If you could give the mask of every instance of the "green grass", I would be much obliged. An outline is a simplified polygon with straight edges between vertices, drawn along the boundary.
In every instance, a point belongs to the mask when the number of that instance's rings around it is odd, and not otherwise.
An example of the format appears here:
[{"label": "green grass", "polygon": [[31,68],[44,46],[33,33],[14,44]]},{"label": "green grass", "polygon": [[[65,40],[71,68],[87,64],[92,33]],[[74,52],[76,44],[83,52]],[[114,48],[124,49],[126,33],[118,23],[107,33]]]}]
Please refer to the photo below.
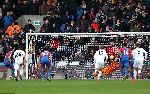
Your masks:
[{"label": "green grass", "polygon": [[124,82],[120,80],[108,80],[104,81],[104,80],[97,82],[94,80],[53,80],[50,82],[46,81],[44,82],[40,80],[25,80],[16,82],[15,80],[0,80],[0,94],[3,93],[7,93],[24,94],[150,94],[150,80],[139,80],[134,83],[130,83],[132,82],[128,80]]}]

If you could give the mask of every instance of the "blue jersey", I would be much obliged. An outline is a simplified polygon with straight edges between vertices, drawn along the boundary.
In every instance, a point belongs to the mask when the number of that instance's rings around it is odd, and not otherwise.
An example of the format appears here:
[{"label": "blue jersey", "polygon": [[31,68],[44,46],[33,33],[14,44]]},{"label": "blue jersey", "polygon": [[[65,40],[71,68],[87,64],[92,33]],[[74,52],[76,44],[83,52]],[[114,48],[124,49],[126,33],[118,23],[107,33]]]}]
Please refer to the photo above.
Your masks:
[{"label": "blue jersey", "polygon": [[129,48],[124,47],[120,49],[121,55],[121,59],[124,60],[129,60],[129,57],[131,52]]},{"label": "blue jersey", "polygon": [[49,60],[50,52],[46,51],[45,51],[41,53],[41,62],[45,62],[43,61],[49,62]]}]

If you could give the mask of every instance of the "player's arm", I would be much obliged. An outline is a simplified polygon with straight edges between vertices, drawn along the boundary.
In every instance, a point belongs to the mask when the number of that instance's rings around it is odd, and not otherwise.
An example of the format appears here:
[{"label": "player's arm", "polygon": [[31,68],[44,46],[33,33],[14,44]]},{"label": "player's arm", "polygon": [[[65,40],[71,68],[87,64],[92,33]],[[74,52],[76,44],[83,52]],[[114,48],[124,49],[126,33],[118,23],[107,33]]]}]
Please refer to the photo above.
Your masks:
[{"label": "player's arm", "polygon": [[132,52],[130,48],[128,50],[128,54],[129,58],[132,58]]},{"label": "player's arm", "polygon": [[15,59],[17,52],[16,54],[16,50],[13,55],[13,59]]},{"label": "player's arm", "polygon": [[96,62],[96,58],[97,50],[96,53],[94,55],[94,64]]},{"label": "player's arm", "polygon": [[133,50],[131,54],[133,59],[135,58],[135,50]]},{"label": "player's arm", "polygon": [[12,60],[12,54],[14,53],[10,53],[9,57],[8,57],[11,64],[12,62],[11,63]]},{"label": "player's arm", "polygon": [[122,58],[121,57],[123,50],[121,47],[118,52],[118,58]]},{"label": "player's arm", "polygon": [[25,66],[27,61],[26,58],[26,54],[23,50],[24,62],[24,66]]},{"label": "player's arm", "polygon": [[106,57],[105,63],[107,63],[108,57],[107,53],[106,52],[105,50],[105,59]]},{"label": "player's arm", "polygon": [[41,61],[42,55],[43,55],[41,51],[39,58],[40,56],[40,63]]}]

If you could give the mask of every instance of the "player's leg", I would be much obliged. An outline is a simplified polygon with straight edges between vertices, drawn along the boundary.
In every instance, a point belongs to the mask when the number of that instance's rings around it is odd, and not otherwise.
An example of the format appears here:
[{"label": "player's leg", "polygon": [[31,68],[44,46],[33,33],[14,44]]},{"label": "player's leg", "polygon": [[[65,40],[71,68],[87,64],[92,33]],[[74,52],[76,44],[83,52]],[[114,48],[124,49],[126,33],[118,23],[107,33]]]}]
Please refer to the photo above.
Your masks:
[{"label": "player's leg", "polygon": [[22,80],[23,70],[23,65],[21,63],[19,67],[20,68],[19,72],[20,72],[19,78],[21,79],[19,80]]},{"label": "player's leg", "polygon": [[129,61],[127,59],[124,64],[124,71],[126,78],[128,75],[129,65]]},{"label": "player's leg", "polygon": [[9,67],[11,70],[11,74],[10,79],[16,78],[15,77],[14,70],[15,72],[14,65],[12,64],[10,64]]},{"label": "player's leg", "polygon": [[100,64],[97,62],[95,64],[95,73],[94,71],[93,75],[96,80],[99,72],[99,70],[98,72]]},{"label": "player's leg", "polygon": [[124,66],[124,62],[122,60],[120,66],[120,71],[123,77],[125,76]]},{"label": "player's leg", "polygon": [[134,71],[133,64],[130,64],[130,73],[131,81],[134,82],[135,80],[134,75]]},{"label": "player's leg", "polygon": [[15,73],[14,71],[15,75],[15,80],[18,81],[18,74],[19,64],[15,63],[14,65]]},{"label": "player's leg", "polygon": [[44,82],[45,79],[45,62],[41,62],[42,67],[41,78]]},{"label": "player's leg", "polygon": [[133,60],[132,58],[129,64],[130,74],[131,79],[134,80],[134,70],[133,66],[134,62],[134,58]]},{"label": "player's leg", "polygon": [[137,75],[139,79],[140,77],[140,76],[142,69],[143,65],[143,61],[140,61],[138,67]]},{"label": "player's leg", "polygon": [[137,76],[137,70],[139,63],[139,61],[137,60],[135,60],[133,65],[134,71],[134,77],[136,80]]},{"label": "player's leg", "polygon": [[100,61],[99,68],[98,74],[98,78],[99,80],[102,76],[102,70],[104,67],[104,61],[102,61],[101,63]]},{"label": "player's leg", "polygon": [[100,68],[98,72],[98,79],[97,77],[98,80],[101,79],[102,75],[102,68]]},{"label": "player's leg", "polygon": [[51,80],[51,73],[50,62],[48,62],[50,61],[46,62],[47,72],[48,70],[48,76],[47,80]]},{"label": "player's leg", "polygon": [[10,79],[13,79],[15,77],[14,72],[14,68],[13,64],[9,63],[11,64],[5,64],[6,67],[12,70],[11,71]]}]

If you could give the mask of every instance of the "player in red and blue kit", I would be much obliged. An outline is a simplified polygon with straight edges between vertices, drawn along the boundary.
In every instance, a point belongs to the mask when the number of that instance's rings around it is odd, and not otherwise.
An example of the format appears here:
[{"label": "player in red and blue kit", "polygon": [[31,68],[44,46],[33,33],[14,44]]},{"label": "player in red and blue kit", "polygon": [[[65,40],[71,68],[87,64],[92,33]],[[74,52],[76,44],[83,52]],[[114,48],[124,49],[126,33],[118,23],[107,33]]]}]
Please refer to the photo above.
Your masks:
[{"label": "player in red and blue kit", "polygon": [[14,73],[14,69],[13,62],[12,58],[11,58],[13,53],[13,49],[10,48],[8,52],[7,52],[5,56],[4,63],[6,67],[11,69],[11,73],[10,77],[12,80],[15,76]]},{"label": "player in red and blue kit", "polygon": [[126,80],[126,79],[128,75],[129,61],[131,55],[131,51],[128,47],[127,49],[127,43],[124,43],[122,48],[120,48],[120,52],[121,56],[120,55],[121,63],[120,62],[121,69],[121,73],[123,77],[123,81]]},{"label": "player in red and blue kit", "polygon": [[45,74],[46,70],[48,70],[48,76],[47,80],[49,80],[50,82],[51,78],[51,72],[50,65],[50,61],[49,56],[50,58],[50,52],[46,49],[48,48],[44,48],[44,49],[43,53],[42,51],[40,55],[41,59],[42,71],[41,76],[43,81],[44,81],[46,77]]}]

